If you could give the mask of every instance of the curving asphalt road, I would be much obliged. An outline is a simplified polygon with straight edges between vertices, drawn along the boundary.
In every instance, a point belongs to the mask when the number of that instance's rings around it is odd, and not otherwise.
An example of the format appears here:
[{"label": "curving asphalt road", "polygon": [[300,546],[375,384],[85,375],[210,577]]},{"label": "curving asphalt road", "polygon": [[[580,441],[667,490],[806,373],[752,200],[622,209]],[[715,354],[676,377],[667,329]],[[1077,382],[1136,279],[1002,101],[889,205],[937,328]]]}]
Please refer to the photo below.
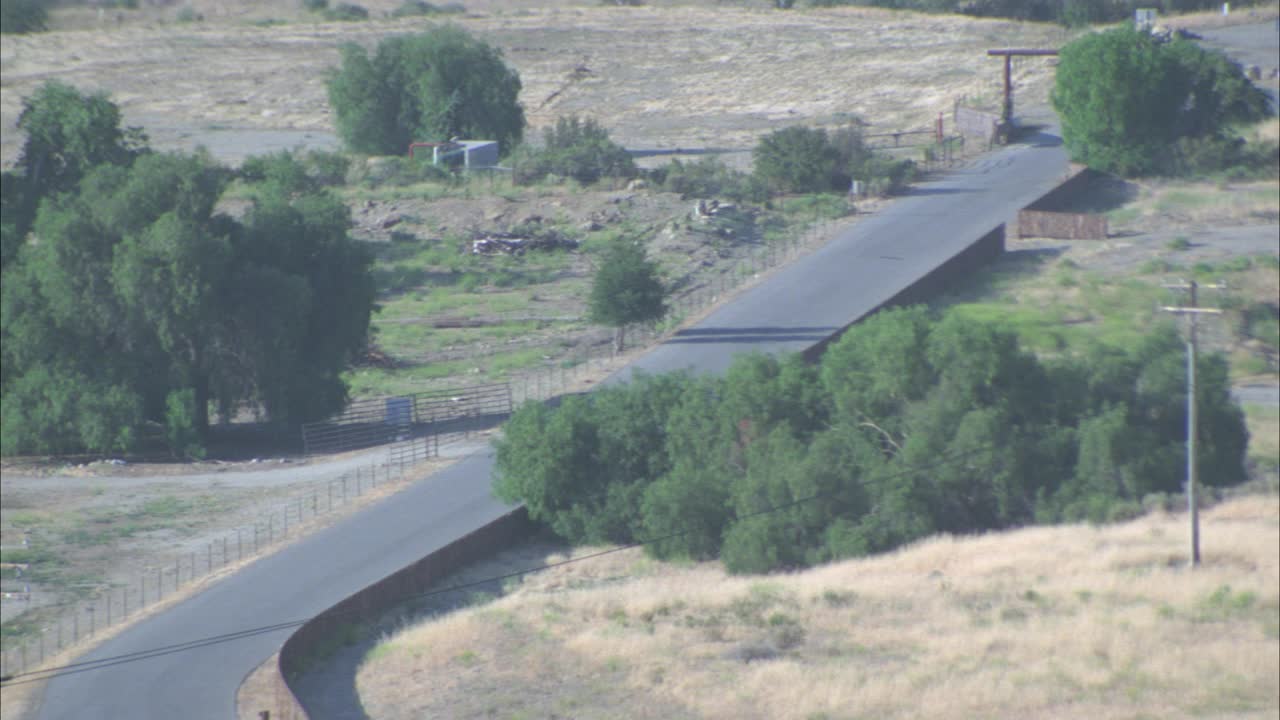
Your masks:
[{"label": "curving asphalt road", "polygon": [[[652,372],[689,368],[702,372],[722,372],[737,352],[750,351],[779,352],[800,350],[854,320],[953,255],[1053,186],[1067,169],[1066,155],[1055,137],[1041,135],[924,184],[874,217],[864,219],[822,248],[788,266],[698,324],[641,358],[632,368]],[[304,619],[508,511],[489,494],[493,454],[487,448],[373,506],[244,569],[186,601],[127,630],[80,659],[92,661],[271,624]],[[226,720],[235,716],[235,693],[244,676],[278,649],[291,630],[284,629],[182,652],[59,677],[49,682],[38,716],[43,719]],[[610,381],[625,381],[631,371],[622,371]]]}]

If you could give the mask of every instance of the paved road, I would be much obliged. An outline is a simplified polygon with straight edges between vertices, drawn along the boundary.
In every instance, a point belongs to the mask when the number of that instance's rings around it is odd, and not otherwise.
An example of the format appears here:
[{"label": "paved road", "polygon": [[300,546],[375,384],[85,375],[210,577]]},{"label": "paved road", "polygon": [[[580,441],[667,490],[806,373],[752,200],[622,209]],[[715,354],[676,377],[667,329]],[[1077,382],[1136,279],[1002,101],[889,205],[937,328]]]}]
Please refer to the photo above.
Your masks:
[{"label": "paved road", "polygon": [[[1066,172],[1066,158],[1056,138],[1041,136],[1025,144],[1005,149],[935,182],[925,184],[878,215],[864,220],[825,246],[783,270],[688,331],[640,359],[634,366],[652,372],[688,367],[703,372],[722,372],[737,351],[793,351],[812,344],[832,329],[843,326],[957,252],[1047,190]],[[509,510],[489,495],[492,453],[484,449],[404,491],[243,570],[193,598],[126,631],[82,658],[88,662],[180,642],[307,617]],[[197,649],[57,678],[49,683],[39,717],[49,720],[99,718],[225,720],[234,716],[234,694],[244,676],[283,643],[288,629]]]}]

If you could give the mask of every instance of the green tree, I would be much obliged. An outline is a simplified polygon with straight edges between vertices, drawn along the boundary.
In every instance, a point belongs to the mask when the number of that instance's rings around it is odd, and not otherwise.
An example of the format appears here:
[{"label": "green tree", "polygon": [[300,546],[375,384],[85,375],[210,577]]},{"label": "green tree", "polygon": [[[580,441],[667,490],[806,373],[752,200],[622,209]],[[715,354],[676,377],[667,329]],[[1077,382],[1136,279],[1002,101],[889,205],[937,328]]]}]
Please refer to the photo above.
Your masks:
[{"label": "green tree", "polygon": [[119,108],[103,93],[85,95],[73,87],[57,80],[46,82],[24,101],[17,127],[27,135],[17,164],[39,197],[72,189],[90,168],[102,164],[127,165],[145,148],[145,136],[137,128],[121,128]]},{"label": "green tree", "polygon": [[518,74],[504,63],[500,51],[478,40],[459,27],[446,24],[416,35],[390,37],[381,41],[372,59],[362,47],[352,44],[342,47],[342,67],[331,72],[327,81],[328,94],[339,134],[349,149],[366,154],[397,155],[403,153],[411,141],[443,141],[455,137],[498,140],[505,152],[521,140],[525,121],[518,97],[521,86]]},{"label": "green tree", "polygon": [[3,179],[3,217],[0,221],[0,262],[7,264],[16,254],[32,225],[42,198],[74,189],[89,169],[101,164],[127,165],[145,149],[145,137],[135,128],[121,128],[119,109],[103,94],[83,94],[74,87],[58,81],[48,81],[24,100],[17,127],[26,134],[20,157],[13,171],[5,172]]},{"label": "green tree", "polygon": [[105,164],[89,170],[76,190],[55,195],[42,204],[34,226],[40,242],[22,246],[5,270],[0,327],[6,453],[37,449],[119,449],[136,443],[139,424],[148,419],[169,427],[174,453],[195,455],[206,427],[211,404],[225,416],[245,405],[265,408],[272,420],[298,422],[332,412],[346,401],[346,388],[339,375],[364,344],[374,296],[368,253],[348,238],[349,216],[343,203],[322,192],[289,192],[278,182],[251,188],[252,205],[243,222],[213,212],[230,174],[203,156],[149,153],[129,167]]},{"label": "green tree", "polygon": [[44,0],[0,0],[0,33],[7,34],[11,33],[18,34],[47,31],[47,12]]},{"label": "green tree", "polygon": [[1240,69],[1222,56],[1184,40],[1166,42],[1128,26],[1100,33],[1089,34],[1068,44],[1062,50],[1051,100],[1062,121],[1064,143],[1073,159],[1100,170],[1127,175],[1140,175],[1169,170],[1178,164],[1174,146],[1180,138],[1218,138],[1230,123],[1263,119],[1267,113],[1265,96],[1244,77]]},{"label": "green tree", "polygon": [[615,327],[615,350],[621,353],[624,348],[626,325],[660,319],[666,312],[665,302],[666,290],[660,278],[657,264],[648,259],[645,248],[637,242],[623,238],[613,242],[603,252],[594,276],[588,299],[590,321]]}]

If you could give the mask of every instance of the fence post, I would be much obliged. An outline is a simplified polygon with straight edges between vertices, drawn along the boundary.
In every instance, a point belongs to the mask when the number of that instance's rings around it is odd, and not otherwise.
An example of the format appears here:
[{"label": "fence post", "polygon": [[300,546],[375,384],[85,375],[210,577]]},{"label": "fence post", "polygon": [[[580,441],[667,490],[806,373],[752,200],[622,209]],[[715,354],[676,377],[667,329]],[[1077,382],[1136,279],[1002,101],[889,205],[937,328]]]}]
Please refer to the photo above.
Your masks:
[{"label": "fence post", "polygon": [[73,639],[72,644],[78,643],[78,637],[80,608],[77,607],[72,619],[73,619]]},{"label": "fence post", "polygon": [[96,605],[92,604],[88,606],[88,609],[90,622],[89,635],[88,637],[92,638],[96,630]]}]

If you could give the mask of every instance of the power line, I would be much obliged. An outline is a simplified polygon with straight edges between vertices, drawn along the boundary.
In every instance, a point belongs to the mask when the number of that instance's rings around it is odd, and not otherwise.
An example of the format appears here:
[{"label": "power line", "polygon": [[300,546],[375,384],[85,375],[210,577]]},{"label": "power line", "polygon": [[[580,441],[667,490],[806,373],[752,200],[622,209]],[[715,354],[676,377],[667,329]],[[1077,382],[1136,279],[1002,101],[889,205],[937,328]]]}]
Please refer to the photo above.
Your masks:
[{"label": "power line", "polygon": [[[255,627],[108,657],[15,674],[0,679],[0,683],[5,687],[49,680],[68,675],[81,673],[188,651],[300,626],[319,616]],[[388,613],[408,603],[589,560],[651,544],[674,539],[690,534],[692,529],[641,540],[586,555],[515,571],[448,587],[407,596],[384,611]],[[995,445],[986,445],[960,452],[928,465],[905,469],[888,475],[872,478],[877,483],[945,466],[953,461],[991,449]],[[833,499],[834,493],[817,493],[784,504],[737,516],[734,520],[744,520],[777,512],[816,500]],[[355,608],[332,614],[339,615],[357,612]]]}]

